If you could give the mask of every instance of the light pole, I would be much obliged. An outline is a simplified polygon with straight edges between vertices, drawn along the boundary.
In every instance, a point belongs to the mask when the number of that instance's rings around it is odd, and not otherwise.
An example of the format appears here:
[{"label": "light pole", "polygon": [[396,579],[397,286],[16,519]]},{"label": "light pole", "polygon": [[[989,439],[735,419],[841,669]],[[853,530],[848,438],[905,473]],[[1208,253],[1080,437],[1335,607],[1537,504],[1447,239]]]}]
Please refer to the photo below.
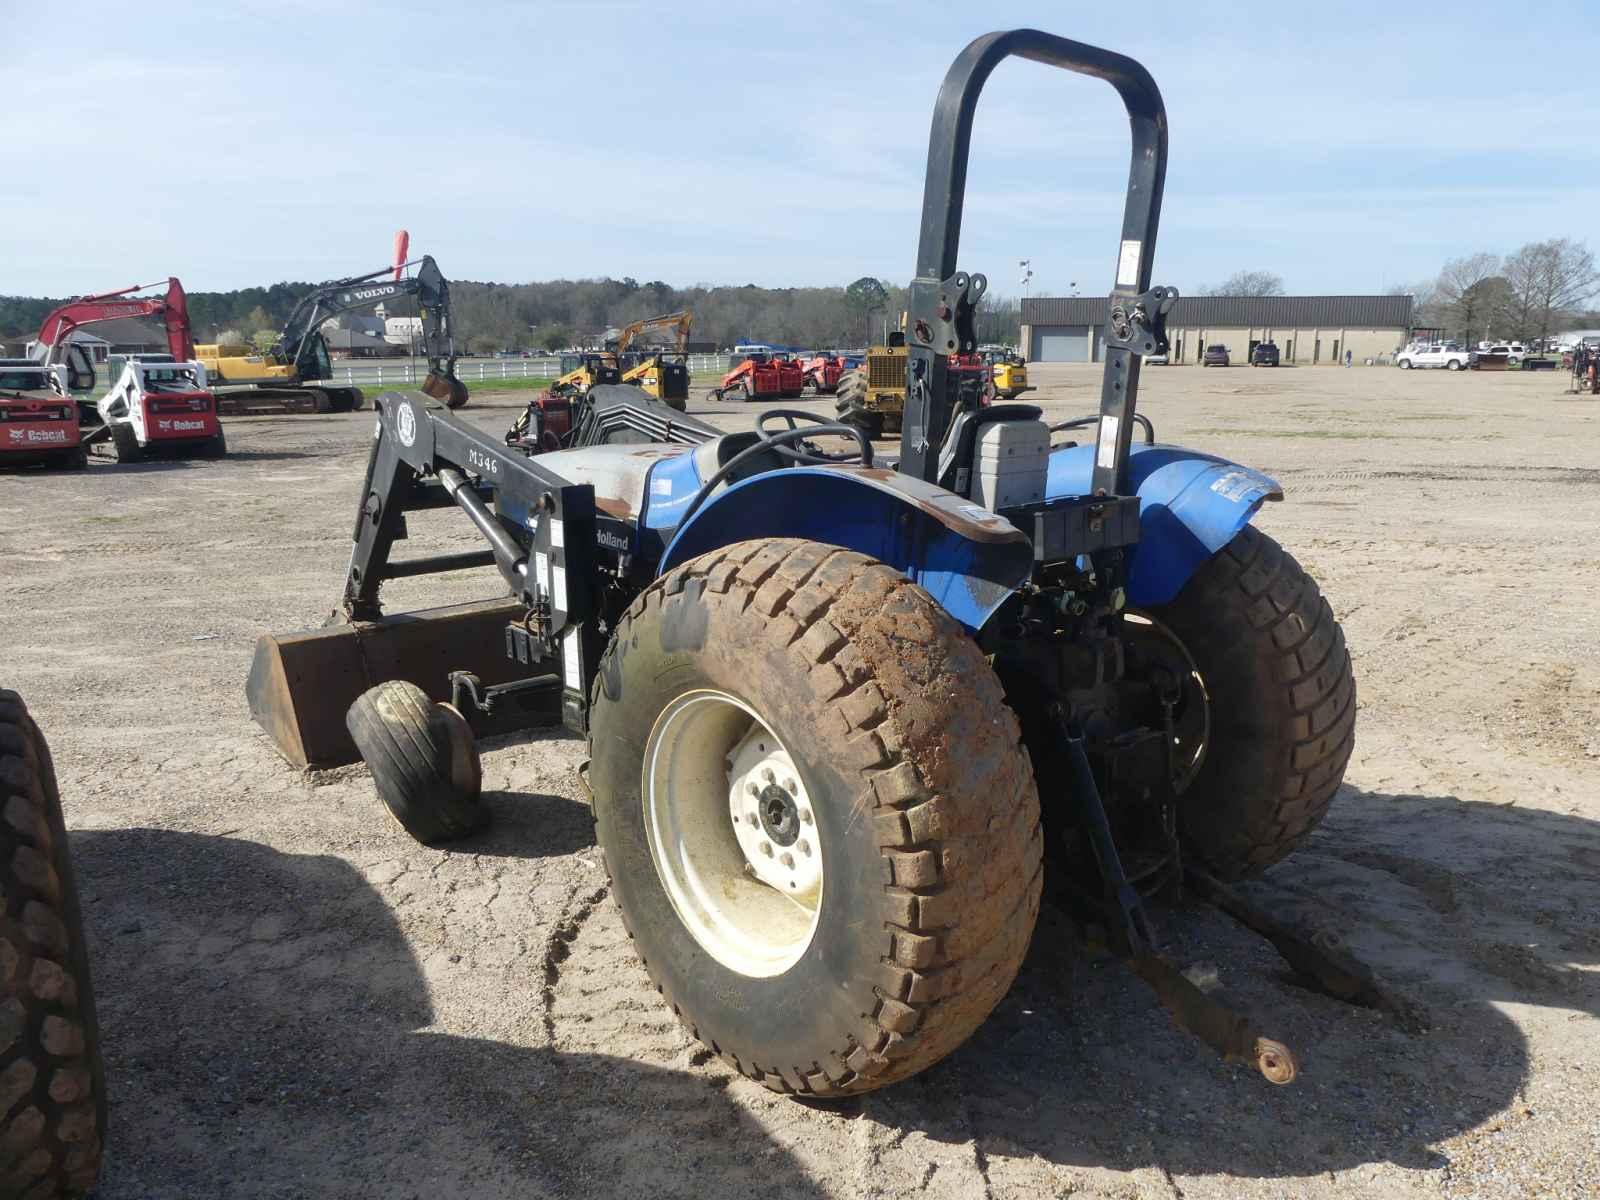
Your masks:
[{"label": "light pole", "polygon": [[1031,266],[1031,260],[1027,259],[1019,260],[1020,281],[1026,299],[1029,294],[1029,286],[1033,273]]}]

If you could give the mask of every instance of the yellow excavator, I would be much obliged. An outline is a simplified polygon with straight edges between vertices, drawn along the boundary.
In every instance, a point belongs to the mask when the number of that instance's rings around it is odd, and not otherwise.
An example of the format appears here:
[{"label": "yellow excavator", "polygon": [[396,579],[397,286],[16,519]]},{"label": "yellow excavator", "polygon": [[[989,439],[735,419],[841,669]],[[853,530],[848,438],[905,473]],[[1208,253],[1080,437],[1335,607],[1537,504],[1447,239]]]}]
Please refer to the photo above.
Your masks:
[{"label": "yellow excavator", "polygon": [[616,352],[619,364],[625,363],[630,347],[639,335],[649,330],[670,329],[676,332],[675,348],[651,349],[643,352],[638,362],[626,368],[620,377],[622,382],[638,386],[647,394],[680,411],[685,411],[689,389],[689,373],[687,365],[687,345],[693,319],[691,311],[685,310],[635,321],[624,328],[618,337]]}]

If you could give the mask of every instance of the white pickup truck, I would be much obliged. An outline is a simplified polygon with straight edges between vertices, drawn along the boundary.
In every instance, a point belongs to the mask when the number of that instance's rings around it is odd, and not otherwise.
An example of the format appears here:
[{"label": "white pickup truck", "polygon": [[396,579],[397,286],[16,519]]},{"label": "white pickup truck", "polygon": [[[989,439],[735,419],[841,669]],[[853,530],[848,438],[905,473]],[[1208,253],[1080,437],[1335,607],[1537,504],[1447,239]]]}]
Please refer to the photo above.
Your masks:
[{"label": "white pickup truck", "polygon": [[1464,370],[1470,365],[1469,351],[1454,349],[1446,349],[1436,346],[1430,346],[1404,350],[1396,357],[1396,365],[1402,369],[1423,368],[1445,368],[1451,370]]}]

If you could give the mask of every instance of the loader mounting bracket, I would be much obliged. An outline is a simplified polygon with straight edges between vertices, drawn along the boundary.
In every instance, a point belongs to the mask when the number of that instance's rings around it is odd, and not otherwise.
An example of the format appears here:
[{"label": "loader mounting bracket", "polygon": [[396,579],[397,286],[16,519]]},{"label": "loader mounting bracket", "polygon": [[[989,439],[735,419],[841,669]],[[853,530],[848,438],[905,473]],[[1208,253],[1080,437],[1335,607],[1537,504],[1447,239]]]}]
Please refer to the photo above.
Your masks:
[{"label": "loader mounting bracket", "polygon": [[1168,353],[1169,345],[1166,330],[1166,319],[1178,296],[1177,289],[1169,287],[1153,287],[1135,296],[1112,294],[1105,335],[1105,346],[1109,349],[1121,349],[1143,356]]}]

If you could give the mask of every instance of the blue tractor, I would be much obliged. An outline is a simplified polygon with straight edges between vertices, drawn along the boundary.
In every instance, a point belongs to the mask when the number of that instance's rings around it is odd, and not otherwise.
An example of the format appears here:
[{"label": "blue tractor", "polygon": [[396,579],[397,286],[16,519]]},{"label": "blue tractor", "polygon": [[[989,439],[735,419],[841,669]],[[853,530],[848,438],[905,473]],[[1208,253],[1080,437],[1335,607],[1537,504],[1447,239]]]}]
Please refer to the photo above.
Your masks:
[{"label": "blue tractor", "polygon": [[[754,431],[726,433],[623,387],[596,386],[572,413],[569,433],[547,437],[535,412],[509,441],[493,438],[417,392],[384,395],[356,524],[340,626],[261,640],[248,687],[252,711],[296,765],[366,761],[388,811],[424,842],[471,835],[483,825],[476,736],[558,721],[589,745],[583,774],[614,899],[662,996],[700,1040],[743,1073],[779,1091],[823,1097],[859,1093],[905,1078],[951,1053],[982,1022],[1013,983],[1044,899],[1098,927],[1184,1027],[1278,1083],[1294,1076],[1291,1053],[1191,983],[1158,953],[1149,902],[1182,890],[1212,901],[1268,936],[1294,965],[1346,999],[1384,1003],[1374,979],[1327,938],[1249,904],[1229,884],[1277,862],[1309,836],[1338,789],[1353,742],[1355,690],[1343,635],[1314,580],[1250,518],[1281,490],[1267,475],[1206,453],[1159,443],[1135,406],[1142,357],[1167,352],[1164,321],[1175,293],[1149,281],[1167,153],[1166,113],[1152,77],[1133,59],[1028,29],[982,36],[959,55],[941,87],[932,128],[918,259],[907,325],[907,399],[898,453],[884,454],[858,429],[782,408],[762,415]],[[976,349],[973,317],[986,281],[955,266],[973,113],[984,80],[1009,55],[1107,79],[1124,98],[1133,134],[1132,170],[1107,323],[1102,401],[1079,445],[1026,404],[974,405],[949,362]],[[486,602],[385,617],[378,593],[386,579],[493,566],[505,588]],[[480,531],[481,550],[394,558],[410,510],[455,507]]]}]

